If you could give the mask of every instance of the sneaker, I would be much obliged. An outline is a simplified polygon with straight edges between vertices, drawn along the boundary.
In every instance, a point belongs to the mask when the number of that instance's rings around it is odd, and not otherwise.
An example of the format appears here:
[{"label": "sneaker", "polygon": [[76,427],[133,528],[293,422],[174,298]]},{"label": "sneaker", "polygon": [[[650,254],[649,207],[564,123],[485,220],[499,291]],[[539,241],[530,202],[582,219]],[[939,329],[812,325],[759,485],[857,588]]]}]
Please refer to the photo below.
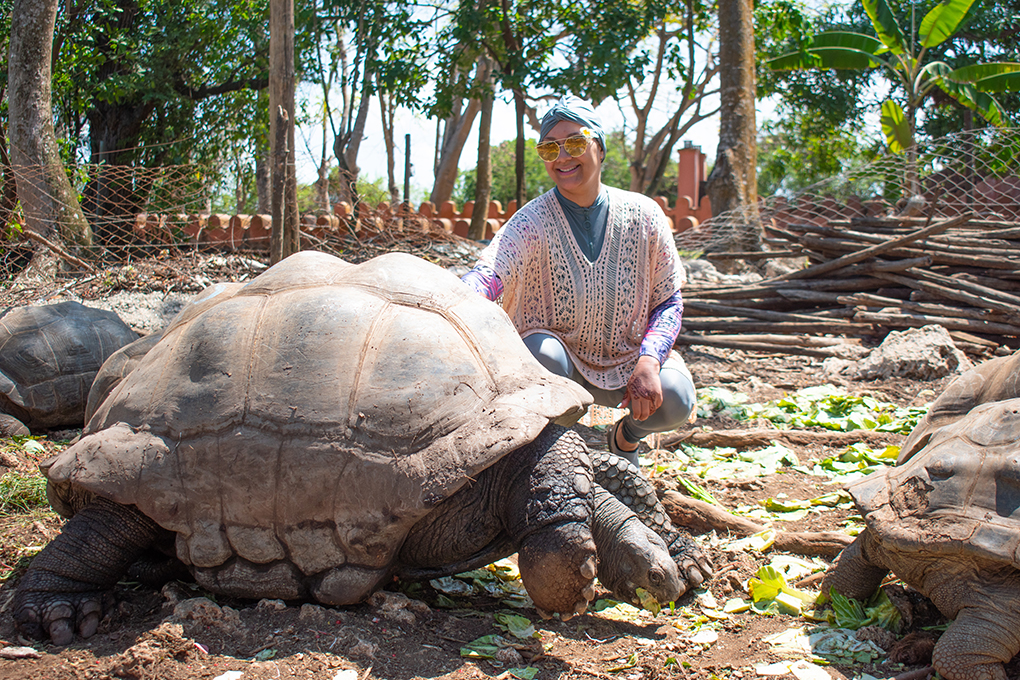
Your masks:
[{"label": "sneaker", "polygon": [[625,451],[619,448],[616,442],[617,429],[622,425],[622,419],[616,422],[613,427],[609,429],[608,440],[608,447],[610,452],[630,462],[636,467],[640,468],[638,449],[631,451]]}]

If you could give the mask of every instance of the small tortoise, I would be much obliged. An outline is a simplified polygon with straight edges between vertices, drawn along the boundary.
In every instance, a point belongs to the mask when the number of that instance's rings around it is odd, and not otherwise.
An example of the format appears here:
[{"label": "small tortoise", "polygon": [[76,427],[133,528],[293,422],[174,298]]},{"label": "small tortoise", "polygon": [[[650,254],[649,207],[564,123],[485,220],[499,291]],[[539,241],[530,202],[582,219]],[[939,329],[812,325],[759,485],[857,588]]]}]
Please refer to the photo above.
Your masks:
[{"label": "small tortoise", "polygon": [[[506,315],[441,268],[407,254],[388,254],[357,266],[321,253],[303,252],[290,257],[194,314],[181,314],[99,405],[79,442],[45,464],[53,507],[70,519],[59,536],[36,556],[17,587],[13,611],[22,632],[63,644],[95,633],[110,588],[152,546],[181,560],[200,585],[215,593],[248,598],[309,599],[334,606],[359,602],[394,578],[423,579],[461,572],[517,552],[524,584],[541,614],[567,617],[582,611],[594,595],[594,576],[630,602],[642,587],[661,602],[672,600],[711,574],[711,564],[687,535],[664,524],[673,548],[609,492],[593,483],[593,464],[581,436],[565,427],[581,416],[591,397],[575,383],[546,372],[530,355]],[[660,505],[644,517],[662,515]]]},{"label": "small tortoise", "polygon": [[55,304],[14,308],[0,316],[0,434],[13,435],[60,427],[81,427],[88,394],[94,378],[104,361],[114,352],[139,337],[114,312],[88,307],[76,302],[68,301]]},{"label": "small tortoise", "polygon": [[927,432],[925,445],[901,464],[853,482],[847,487],[866,522],[866,528],[839,556],[822,583],[822,593],[829,593],[831,588],[844,595],[860,599],[869,598],[889,571],[930,599],[944,615],[955,620],[935,645],[932,663],[945,680],[1005,680],[1004,664],[1020,652],[1020,398],[981,404],[950,424]]}]

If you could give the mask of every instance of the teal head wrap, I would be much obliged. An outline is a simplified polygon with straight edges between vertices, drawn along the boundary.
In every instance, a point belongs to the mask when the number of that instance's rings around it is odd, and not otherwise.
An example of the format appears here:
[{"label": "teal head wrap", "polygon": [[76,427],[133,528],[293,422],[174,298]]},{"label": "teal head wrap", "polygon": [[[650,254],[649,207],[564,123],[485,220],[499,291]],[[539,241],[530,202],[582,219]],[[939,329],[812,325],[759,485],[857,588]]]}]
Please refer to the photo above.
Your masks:
[{"label": "teal head wrap", "polygon": [[586,101],[568,94],[563,96],[542,118],[539,140],[544,140],[548,133],[558,122],[566,120],[578,123],[591,129],[604,154],[606,150],[605,141],[605,134],[599,117],[592,106]]}]

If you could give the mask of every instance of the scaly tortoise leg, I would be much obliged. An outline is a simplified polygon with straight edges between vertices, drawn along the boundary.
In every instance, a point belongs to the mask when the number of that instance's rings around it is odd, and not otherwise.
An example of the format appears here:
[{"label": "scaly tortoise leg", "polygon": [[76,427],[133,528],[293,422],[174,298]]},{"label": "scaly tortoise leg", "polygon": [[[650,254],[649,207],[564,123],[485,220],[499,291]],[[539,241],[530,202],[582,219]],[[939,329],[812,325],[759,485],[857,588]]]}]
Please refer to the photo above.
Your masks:
[{"label": "scaly tortoise leg", "polygon": [[975,581],[956,579],[948,582],[931,594],[932,602],[945,614],[955,619],[939,639],[934,648],[932,662],[934,667],[945,680],[1007,680],[1004,665],[1020,652],[1020,574],[1008,568],[1006,573],[982,573],[974,576]]},{"label": "scaly tortoise leg", "polygon": [[611,453],[592,451],[592,459],[595,482],[614,496],[638,516],[644,524],[663,538],[678,568],[681,580],[681,595],[691,588],[696,588],[711,577],[714,570],[711,560],[701,550],[686,531],[673,525],[652,484],[630,461]]},{"label": "scaly tortoise leg", "polygon": [[820,592],[827,598],[832,588],[841,595],[859,600],[865,600],[875,592],[890,570],[872,561],[868,555],[868,546],[871,540],[871,535],[866,528],[847,546],[841,551],[823,579]]},{"label": "scaly tortoise leg", "polygon": [[120,505],[98,497],[70,519],[59,536],[49,543],[32,561],[27,571],[18,582],[14,603],[15,623],[22,633],[36,639],[43,639],[48,635],[55,645],[66,645],[72,641],[76,632],[83,638],[91,637],[96,632],[104,610],[110,605],[110,591],[138,556],[153,543],[162,529],[151,520],[132,507]]}]

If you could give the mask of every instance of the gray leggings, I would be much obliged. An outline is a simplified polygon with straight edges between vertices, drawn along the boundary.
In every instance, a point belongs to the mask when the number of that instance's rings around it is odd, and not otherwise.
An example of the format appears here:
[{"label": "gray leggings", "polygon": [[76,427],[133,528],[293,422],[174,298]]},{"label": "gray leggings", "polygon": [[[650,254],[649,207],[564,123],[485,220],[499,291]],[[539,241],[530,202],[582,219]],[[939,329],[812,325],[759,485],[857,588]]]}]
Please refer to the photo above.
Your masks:
[{"label": "gray leggings", "polygon": [[[684,425],[695,406],[695,388],[687,373],[681,369],[675,358],[669,357],[661,367],[659,375],[662,387],[663,403],[653,414],[643,421],[636,420],[630,413],[624,417],[622,427],[624,439],[634,444],[650,434],[675,430]],[[552,373],[569,378],[581,385],[593,395],[596,404],[616,408],[624,398],[625,389],[607,390],[594,386],[578,372],[561,341],[554,336],[544,333],[534,333],[523,339],[524,343],[539,362]]]}]

